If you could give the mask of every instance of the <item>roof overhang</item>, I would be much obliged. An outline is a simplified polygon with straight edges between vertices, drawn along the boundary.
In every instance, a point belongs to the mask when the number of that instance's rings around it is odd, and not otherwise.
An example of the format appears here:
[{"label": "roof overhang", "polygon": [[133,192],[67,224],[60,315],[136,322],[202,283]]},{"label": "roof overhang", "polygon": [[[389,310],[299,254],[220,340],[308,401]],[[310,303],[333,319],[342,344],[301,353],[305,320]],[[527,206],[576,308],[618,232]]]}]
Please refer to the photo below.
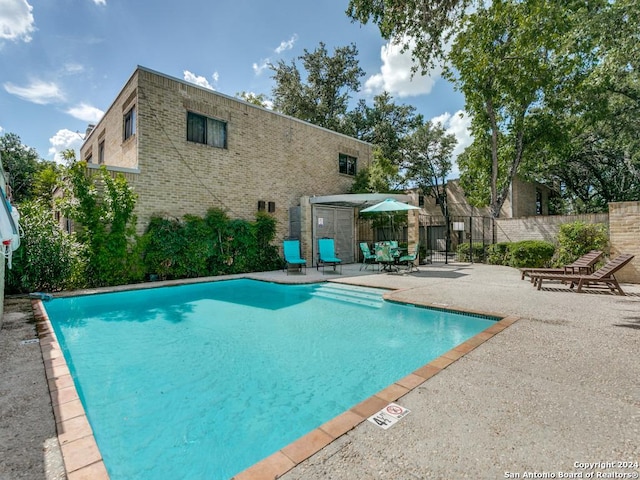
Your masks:
[{"label": "roof overhang", "polygon": [[310,197],[310,204],[326,204],[340,206],[358,207],[358,208],[376,204],[388,198],[392,198],[399,201],[407,203],[411,200],[411,196],[406,194],[382,194],[377,193],[373,194],[346,194]]}]

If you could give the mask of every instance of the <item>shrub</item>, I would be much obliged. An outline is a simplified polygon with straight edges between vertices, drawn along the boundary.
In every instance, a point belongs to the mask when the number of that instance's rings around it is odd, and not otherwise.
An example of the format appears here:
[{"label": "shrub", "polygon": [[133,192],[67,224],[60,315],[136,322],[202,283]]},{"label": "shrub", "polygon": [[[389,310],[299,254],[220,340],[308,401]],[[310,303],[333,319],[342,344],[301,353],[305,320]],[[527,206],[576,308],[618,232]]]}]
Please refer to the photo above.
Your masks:
[{"label": "shrub", "polygon": [[502,242],[487,246],[487,263],[493,265],[509,265],[509,250],[510,242]]},{"label": "shrub", "polygon": [[144,236],[144,263],[148,273],[157,275],[163,279],[185,278],[277,269],[282,268],[282,260],[275,246],[270,243],[275,238],[276,228],[275,219],[261,211],[254,222],[237,219],[229,219],[225,213],[218,209],[210,209],[203,218],[187,214],[182,220],[153,217]]},{"label": "shrub", "polygon": [[608,238],[607,229],[604,224],[589,224],[579,221],[561,225],[558,235],[558,248],[554,260],[554,264],[559,266],[568,264],[592,250],[599,250],[606,251],[608,244]]},{"label": "shrub", "polygon": [[484,261],[485,255],[485,245],[480,242],[474,242],[472,245],[472,250],[473,260],[471,260],[470,251],[470,247],[468,243],[462,243],[458,245],[456,253],[458,261],[465,262],[480,262]]},{"label": "shrub", "polygon": [[143,275],[139,253],[136,249],[138,242],[135,232],[136,219],[133,213],[137,196],[130,187],[122,173],[112,177],[103,165],[96,175],[86,175],[86,162],[74,162],[67,171],[68,179],[67,194],[61,204],[67,216],[78,222],[77,231],[77,238],[85,246],[84,250],[86,266],[85,280],[88,286],[103,286],[124,284],[140,280]]},{"label": "shrub", "polygon": [[537,268],[549,266],[555,250],[554,245],[548,242],[537,240],[527,240],[516,242],[509,244],[509,265],[517,268],[526,267]]},{"label": "shrub", "polygon": [[68,234],[61,229],[51,213],[50,206],[36,201],[32,202],[28,201],[18,205],[21,216],[20,224],[23,231],[20,247],[13,253],[12,269],[6,269],[6,288],[8,293],[25,293],[37,291],[58,291],[68,288],[82,286],[83,264],[82,260],[83,246],[77,242],[74,234]]}]

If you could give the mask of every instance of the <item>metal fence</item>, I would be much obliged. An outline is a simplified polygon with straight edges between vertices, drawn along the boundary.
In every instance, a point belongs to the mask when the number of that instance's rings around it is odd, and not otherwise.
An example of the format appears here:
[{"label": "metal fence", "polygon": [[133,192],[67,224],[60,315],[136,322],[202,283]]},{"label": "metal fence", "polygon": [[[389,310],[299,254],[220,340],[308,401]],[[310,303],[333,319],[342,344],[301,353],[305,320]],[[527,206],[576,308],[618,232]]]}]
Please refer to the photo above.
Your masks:
[{"label": "metal fence", "polygon": [[[445,216],[431,215],[419,215],[419,235],[420,257],[421,262],[433,263],[438,262],[483,262],[485,259],[487,247],[494,243],[494,222],[490,217],[478,216],[450,216],[448,223]],[[357,237],[359,242],[366,242],[370,244],[378,241],[397,240],[402,244],[407,242],[407,230],[406,225],[396,225],[391,228],[388,224],[382,225],[369,219],[359,218],[357,224]]]},{"label": "metal fence", "polygon": [[487,246],[494,243],[494,226],[491,218],[482,216],[450,216],[448,222],[445,216],[425,215],[420,215],[420,243],[423,253],[423,258],[430,262],[481,262],[485,260]]}]

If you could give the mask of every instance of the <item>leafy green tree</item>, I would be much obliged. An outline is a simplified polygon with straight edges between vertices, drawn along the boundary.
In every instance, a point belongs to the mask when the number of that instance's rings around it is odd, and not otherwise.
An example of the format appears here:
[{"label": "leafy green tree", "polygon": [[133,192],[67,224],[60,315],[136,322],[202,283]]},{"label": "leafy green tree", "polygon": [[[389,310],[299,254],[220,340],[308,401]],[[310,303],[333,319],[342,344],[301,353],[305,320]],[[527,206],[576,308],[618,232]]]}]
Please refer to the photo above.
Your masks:
[{"label": "leafy green tree", "polygon": [[416,64],[415,71],[419,68],[424,72],[430,69],[438,62],[447,57],[447,46],[460,30],[461,21],[465,15],[465,10],[471,5],[483,3],[478,0],[439,0],[435,1],[423,0],[350,0],[346,13],[352,20],[365,24],[371,21],[378,25],[382,36],[386,39],[398,42],[404,46],[405,50],[411,48],[411,53]]},{"label": "leafy green tree", "polygon": [[7,181],[11,187],[12,200],[17,203],[34,198],[33,185],[36,173],[40,170],[39,157],[35,149],[22,144],[19,136],[13,133],[5,133],[0,138],[0,153],[3,167],[9,174]]},{"label": "leafy green tree", "polygon": [[399,173],[398,165],[392,162],[383,156],[381,148],[374,146],[373,153],[373,160],[370,166],[366,168],[359,169],[355,177],[354,182],[349,193],[380,193],[393,192],[397,190],[401,183],[401,179]]},{"label": "leafy green tree", "polygon": [[387,91],[375,96],[373,100],[373,106],[368,106],[363,99],[359,100],[357,106],[346,115],[346,133],[361,140],[371,143],[380,149],[380,156],[399,166],[402,161],[401,157],[402,143],[406,137],[423,123],[423,116],[416,113],[416,108],[412,106],[395,104],[391,95]]},{"label": "leafy green tree", "polygon": [[262,94],[254,94],[256,93],[241,91],[243,92],[236,93],[236,97],[237,97],[247,102],[264,108],[268,108],[270,102],[266,95],[261,93]]},{"label": "leafy green tree", "polygon": [[[490,195],[489,205],[492,216],[498,217],[511,185],[513,179],[520,171],[528,146],[535,141],[530,124],[561,76],[567,77],[575,72],[576,60],[570,55],[565,55],[564,36],[570,33],[576,18],[566,6],[540,0],[530,0],[524,2],[498,1],[467,16],[463,33],[456,38],[449,55],[450,66],[445,73],[465,95],[466,109],[472,118],[471,128],[475,142],[486,145],[469,150],[466,161],[479,164],[481,170],[490,171],[489,185]],[[461,165],[462,176],[468,175]],[[488,151],[491,156],[479,155]]]},{"label": "leafy green tree", "polygon": [[67,171],[67,189],[63,205],[63,211],[66,216],[76,221],[77,237],[86,247],[86,281],[89,286],[100,286],[124,284],[142,279],[142,273],[139,254],[136,249],[137,239],[135,233],[136,218],[133,213],[137,196],[130,187],[122,174],[118,174],[113,178],[103,165],[96,175],[87,175],[87,162],[76,162],[71,164]]},{"label": "leafy green tree", "polygon": [[446,243],[450,244],[450,217],[447,192],[447,179],[453,166],[452,155],[457,142],[454,134],[447,134],[442,124],[427,122],[416,130],[407,140],[403,152],[403,169],[405,173],[405,180],[407,184],[417,186],[423,194],[435,198],[440,206],[442,214],[446,220]]},{"label": "leafy green tree", "polygon": [[304,79],[294,60],[290,65],[281,60],[277,64],[270,67],[274,73],[273,104],[274,110],[334,131],[342,132],[344,120],[352,93],[357,92],[360,86],[360,79],[364,74],[357,59],[358,52],[355,45],[336,48],[333,56],[330,56],[324,43],[320,42],[319,48],[311,52],[305,49],[303,55],[297,58],[302,61],[306,75]]}]

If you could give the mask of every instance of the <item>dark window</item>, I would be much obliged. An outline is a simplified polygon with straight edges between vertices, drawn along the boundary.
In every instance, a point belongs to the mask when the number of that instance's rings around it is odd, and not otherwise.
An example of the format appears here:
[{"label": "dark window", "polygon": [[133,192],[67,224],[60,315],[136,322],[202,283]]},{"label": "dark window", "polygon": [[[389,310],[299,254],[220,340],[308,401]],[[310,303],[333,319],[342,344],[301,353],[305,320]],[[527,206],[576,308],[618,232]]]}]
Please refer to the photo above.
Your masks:
[{"label": "dark window", "polygon": [[339,172],[343,174],[352,175],[356,176],[357,170],[357,159],[351,156],[343,154],[339,154]]},{"label": "dark window", "polygon": [[536,214],[538,215],[542,215],[543,211],[542,210],[542,192],[538,189],[536,189]]},{"label": "dark window", "polygon": [[418,199],[419,201],[419,207],[424,207],[424,195],[419,195]]},{"label": "dark window", "polygon": [[218,120],[213,119],[190,112],[187,112],[187,140],[193,142],[204,144],[220,148],[226,148],[227,144],[227,134],[226,123]]},{"label": "dark window", "polygon": [[261,200],[259,200],[258,203],[258,211],[264,211],[265,209],[265,201]]},{"label": "dark window", "polygon": [[99,143],[98,150],[98,162],[100,165],[104,164],[105,158],[105,148],[104,141],[103,141]]},{"label": "dark window", "polygon": [[275,211],[275,202],[268,202],[268,212],[270,213],[274,213]]},{"label": "dark window", "polygon": [[126,140],[131,137],[136,133],[136,122],[135,107],[133,107],[124,115],[123,128],[123,140]]}]

